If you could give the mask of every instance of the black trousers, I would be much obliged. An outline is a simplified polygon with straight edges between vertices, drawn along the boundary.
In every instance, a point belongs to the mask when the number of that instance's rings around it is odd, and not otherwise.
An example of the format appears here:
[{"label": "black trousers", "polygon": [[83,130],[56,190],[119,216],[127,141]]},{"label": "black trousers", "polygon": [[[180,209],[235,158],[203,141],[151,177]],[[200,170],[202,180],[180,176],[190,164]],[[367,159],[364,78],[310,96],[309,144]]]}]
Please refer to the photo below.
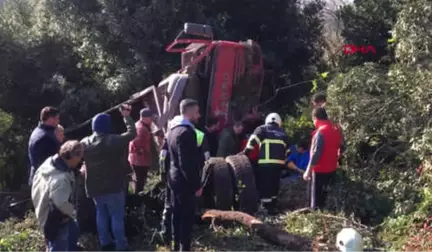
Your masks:
[{"label": "black trousers", "polygon": [[173,210],[172,221],[173,225],[174,237],[174,251],[191,251],[191,241],[192,237],[193,225],[195,221],[195,214],[197,202],[196,196],[192,193],[178,192],[175,190],[171,190],[172,204]]},{"label": "black trousers", "polygon": [[261,202],[265,203],[269,203],[277,200],[280,182],[282,167],[282,165],[274,164],[259,164],[255,171],[256,171],[256,179],[257,187],[259,194]]},{"label": "black trousers", "polygon": [[162,216],[162,224],[161,222],[162,232],[166,243],[169,244],[171,243],[173,234],[172,231],[172,213],[171,190],[167,184],[165,188],[166,190],[165,195],[164,210]]},{"label": "black trousers", "polygon": [[144,187],[147,181],[149,167],[145,166],[139,166],[133,165],[131,166],[134,172],[136,177],[136,181],[134,187],[134,193],[137,194],[145,189],[144,188]]},{"label": "black trousers", "polygon": [[311,190],[311,208],[314,209],[318,209],[322,210],[325,208],[328,192],[329,187],[333,184],[336,172],[324,173],[314,172],[312,173]]}]

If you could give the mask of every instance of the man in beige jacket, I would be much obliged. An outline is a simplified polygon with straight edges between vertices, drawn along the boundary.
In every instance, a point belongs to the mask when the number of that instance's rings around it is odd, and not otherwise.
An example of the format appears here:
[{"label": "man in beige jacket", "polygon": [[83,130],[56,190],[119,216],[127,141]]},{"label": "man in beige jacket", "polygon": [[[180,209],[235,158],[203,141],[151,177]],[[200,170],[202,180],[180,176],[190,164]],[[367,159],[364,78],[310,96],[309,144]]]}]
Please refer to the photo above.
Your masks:
[{"label": "man in beige jacket", "polygon": [[32,199],[35,209],[35,213],[39,224],[43,232],[48,245],[49,251],[77,251],[78,229],[75,219],[75,208],[71,201],[74,184],[74,175],[72,169],[75,169],[81,161],[83,156],[83,145],[77,141],[68,141],[61,146],[59,153],[47,159],[36,171],[32,186]]}]

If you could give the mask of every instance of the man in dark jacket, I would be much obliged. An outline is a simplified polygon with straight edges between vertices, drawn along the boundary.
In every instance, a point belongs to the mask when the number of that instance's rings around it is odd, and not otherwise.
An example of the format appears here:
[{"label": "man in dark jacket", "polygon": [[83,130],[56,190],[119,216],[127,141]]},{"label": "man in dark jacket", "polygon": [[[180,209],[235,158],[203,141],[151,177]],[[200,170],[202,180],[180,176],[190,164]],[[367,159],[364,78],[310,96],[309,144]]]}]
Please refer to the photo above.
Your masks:
[{"label": "man in dark jacket", "polygon": [[184,99],[180,104],[181,120],[177,123],[171,123],[167,138],[168,151],[171,161],[171,166],[169,170],[168,181],[171,192],[173,212],[174,251],[190,251],[191,247],[191,235],[195,218],[195,208],[197,204],[196,199],[201,196],[203,188],[201,184],[199,158],[200,154],[197,145],[197,140],[194,125],[200,117],[198,104],[195,100],[189,99]]},{"label": "man in dark jacket", "polygon": [[[94,199],[96,209],[96,218],[99,240],[102,250],[127,250],[128,247],[125,235],[124,223],[125,209],[125,185],[128,174],[131,170],[127,163],[126,151],[127,151],[129,142],[137,136],[134,120],[130,116],[131,107],[127,105],[121,105],[120,110],[126,125],[127,131],[122,134],[111,134],[111,117],[107,114],[99,114],[94,117],[92,121],[92,127],[93,133],[91,136],[84,138],[81,142],[84,146],[85,175],[86,179],[85,183],[88,196]],[[115,239],[115,249],[114,247],[113,240],[109,231],[109,220],[111,220],[112,233]]]},{"label": "man in dark jacket", "polygon": [[41,110],[40,117],[40,122],[38,126],[34,129],[30,137],[28,147],[28,154],[30,162],[29,185],[31,185],[33,180],[34,175],[38,167],[49,157],[55,155],[59,151],[60,147],[60,143],[57,138],[55,134],[56,128],[60,121],[59,117],[59,109],[52,107],[45,107]]},{"label": "man in dark jacket", "polygon": [[222,157],[224,158],[231,155],[234,155],[240,152],[241,143],[242,141],[241,136],[244,129],[244,127],[243,122],[239,121],[236,121],[232,126],[225,129],[221,132],[219,140],[219,144],[218,148],[217,157]]},{"label": "man in dark jacket", "polygon": [[215,157],[217,153],[218,149],[218,131],[217,133],[218,127],[218,121],[216,118],[210,117],[207,121],[206,125],[203,131],[204,132],[207,139],[211,157]]},{"label": "man in dark jacket", "polygon": [[[161,233],[163,237],[166,244],[170,244],[172,239],[172,230],[171,226],[172,218],[172,213],[171,194],[167,192],[165,196],[164,208],[161,225]],[[197,139],[196,140],[199,153],[200,153],[198,161],[201,171],[201,178],[205,177],[202,170],[205,162],[210,158],[210,154],[208,144],[206,140],[204,133],[197,129],[195,129]],[[169,172],[170,164],[170,159],[168,153],[168,145],[167,140],[165,137],[159,156],[161,180],[166,182],[166,177]],[[181,124],[184,119],[184,116],[175,116],[169,123],[169,128],[173,127],[172,126]],[[171,190],[168,183],[166,183],[166,191],[170,192]]]}]

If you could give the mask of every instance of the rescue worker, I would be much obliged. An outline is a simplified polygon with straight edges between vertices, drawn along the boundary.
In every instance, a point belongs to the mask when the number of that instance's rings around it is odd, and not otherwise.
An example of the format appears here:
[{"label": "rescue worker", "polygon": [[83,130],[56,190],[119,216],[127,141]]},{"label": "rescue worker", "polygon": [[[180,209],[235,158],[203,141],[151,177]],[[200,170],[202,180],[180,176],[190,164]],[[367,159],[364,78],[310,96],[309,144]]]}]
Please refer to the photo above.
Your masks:
[{"label": "rescue worker", "polygon": [[[168,147],[166,138],[165,137],[160,153],[160,168],[161,180],[165,182],[166,190],[165,198],[163,216],[162,214],[161,232],[163,239],[166,244],[170,244],[172,239],[172,210],[171,203],[170,190],[171,190],[167,181],[167,175],[169,171],[170,163],[170,159],[168,153]],[[208,145],[205,138],[205,134],[201,131],[197,129],[195,129],[197,145],[199,149],[199,152],[203,154],[200,163],[201,167],[203,167],[205,161],[210,158],[210,153]],[[182,116],[175,116],[169,123],[168,129],[182,121]]]},{"label": "rescue worker", "polygon": [[323,209],[325,206],[328,188],[333,181],[338,165],[339,153],[343,144],[343,139],[339,127],[334,126],[330,121],[324,108],[315,108],[312,113],[313,119],[316,129],[313,133],[313,136],[310,153],[311,153],[309,164],[303,176],[306,181],[312,180],[311,185],[311,209]]},{"label": "rescue worker", "polygon": [[281,171],[285,168],[285,161],[289,148],[288,137],[281,127],[282,123],[281,117],[276,113],[271,113],[266,117],[265,124],[256,128],[254,132],[250,137],[246,148],[244,152],[247,156],[256,146],[259,146],[259,153],[258,166],[256,170],[257,186],[262,206],[268,210],[269,214],[273,214],[276,213],[277,198],[279,187],[279,183],[281,175]]},{"label": "rescue worker", "polygon": [[200,116],[198,102],[191,99],[183,99],[180,104],[180,110],[181,116],[179,122],[171,124],[167,137],[168,154],[170,158],[170,166],[168,174],[168,183],[171,190],[171,200],[173,213],[172,218],[174,238],[174,251],[190,251],[191,247],[191,238],[193,227],[195,220],[195,213],[197,201],[197,197],[201,196],[203,190],[200,175],[200,166],[199,149],[197,146],[195,128],[193,123],[197,123]]}]

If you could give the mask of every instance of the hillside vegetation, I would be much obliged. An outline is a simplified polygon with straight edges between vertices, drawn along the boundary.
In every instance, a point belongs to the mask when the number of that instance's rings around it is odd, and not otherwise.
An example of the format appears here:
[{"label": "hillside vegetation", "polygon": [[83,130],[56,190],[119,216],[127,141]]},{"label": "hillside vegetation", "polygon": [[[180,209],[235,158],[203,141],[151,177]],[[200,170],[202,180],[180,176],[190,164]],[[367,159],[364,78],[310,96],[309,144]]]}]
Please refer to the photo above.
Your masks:
[{"label": "hillside vegetation", "polygon": [[[119,1],[97,0],[77,1],[55,0],[7,0],[1,12],[0,27],[0,54],[3,60],[0,65],[0,189],[17,190],[25,181],[27,168],[26,145],[30,131],[36,125],[38,111],[45,105],[59,106],[62,111],[62,124],[70,126],[89,118],[94,114],[127,97],[133,92],[154,84],[179,66],[178,56],[165,53],[163,49],[187,21],[210,24],[215,27],[217,39],[237,40],[254,39],[263,47],[266,65],[274,80],[265,83],[267,90],[304,81],[305,83],[280,94],[267,109],[275,109],[286,116],[285,128],[294,139],[306,134],[311,127],[310,112],[307,104],[311,91],[327,91],[330,117],[342,126],[348,145],[329,204],[330,208],[328,213],[289,213],[265,220],[289,231],[312,237],[321,244],[319,250],[334,250],[334,236],[345,225],[352,225],[363,234],[368,247],[410,251],[432,251],[432,103],[432,2],[428,0],[362,0],[343,7],[333,14],[342,29],[333,39],[343,38],[343,41],[331,41],[321,33],[324,23],[321,15],[325,4],[314,0],[302,9],[293,1],[253,1],[249,0],[229,1]],[[268,245],[240,226],[207,228],[197,231],[195,247],[202,251],[223,250],[277,250],[282,249]],[[30,217],[23,221],[10,221],[0,224],[0,250],[43,250],[43,240],[34,223],[34,218]],[[343,55],[341,45],[345,44],[374,45],[378,54]],[[165,249],[150,242],[153,227],[146,226],[134,246],[138,249]],[[287,102],[298,101],[298,106]]]}]

